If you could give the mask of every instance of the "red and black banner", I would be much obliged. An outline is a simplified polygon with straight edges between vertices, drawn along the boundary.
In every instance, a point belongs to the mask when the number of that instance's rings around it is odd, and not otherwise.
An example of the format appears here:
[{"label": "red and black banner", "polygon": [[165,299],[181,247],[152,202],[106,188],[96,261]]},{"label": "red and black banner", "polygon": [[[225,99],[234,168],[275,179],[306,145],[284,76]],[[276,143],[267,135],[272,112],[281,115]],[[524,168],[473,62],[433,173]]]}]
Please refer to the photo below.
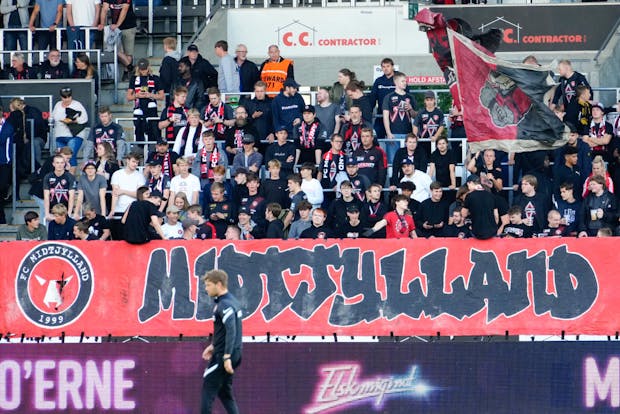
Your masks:
[{"label": "red and black banner", "polygon": [[137,247],[121,242],[8,242],[3,244],[5,254],[0,256],[0,291],[4,292],[0,316],[0,334],[35,336],[70,335],[113,336],[202,336],[212,331],[212,302],[199,278],[212,268],[224,269],[230,276],[229,287],[243,305],[244,335],[332,335],[436,335],[521,334],[614,334],[620,330],[620,303],[617,299],[617,270],[620,266],[620,257],[608,253],[614,249],[612,239],[541,239],[480,241],[436,238],[427,240],[346,240],[317,243],[311,240],[287,241],[263,240],[232,243],[221,241],[160,241]]},{"label": "red and black banner", "polygon": [[541,149],[550,149],[564,144],[564,126],[560,120],[544,102],[545,96],[554,85],[548,68],[510,63],[491,56],[473,41],[451,30],[447,30],[456,74],[456,80],[463,110],[463,117],[471,150],[475,152],[488,148],[499,149],[509,152],[520,152]]}]

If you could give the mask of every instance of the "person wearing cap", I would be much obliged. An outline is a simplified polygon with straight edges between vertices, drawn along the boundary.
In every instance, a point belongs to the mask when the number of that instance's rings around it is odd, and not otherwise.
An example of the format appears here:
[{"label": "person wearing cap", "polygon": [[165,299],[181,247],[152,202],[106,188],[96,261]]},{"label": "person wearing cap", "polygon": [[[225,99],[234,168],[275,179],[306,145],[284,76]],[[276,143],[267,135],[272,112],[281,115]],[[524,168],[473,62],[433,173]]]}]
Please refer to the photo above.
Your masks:
[{"label": "person wearing cap", "polygon": [[436,105],[436,99],[434,91],[426,91],[424,94],[424,108],[419,111],[413,122],[413,133],[423,139],[430,139],[433,143],[441,136],[444,130],[444,114]]},{"label": "person wearing cap", "polygon": [[592,90],[587,80],[584,75],[573,70],[570,60],[561,60],[558,65],[558,70],[560,77],[559,82],[550,106],[552,110],[560,109],[564,112],[563,121],[577,125],[579,114],[579,107],[578,100],[575,95],[575,91],[578,86],[583,85],[590,89],[590,94],[592,97]]},{"label": "person wearing cap", "polygon": [[297,83],[294,79],[287,79],[284,83],[284,87],[280,93],[276,95],[272,102],[272,106],[273,126],[285,125],[286,129],[290,136],[292,136],[294,128],[298,126],[302,121],[302,112],[305,106],[305,103],[302,97],[298,92],[299,85]]},{"label": "person wearing cap", "polygon": [[361,130],[364,128],[373,128],[369,121],[362,118],[362,112],[360,107],[356,105],[352,105],[349,109],[348,120],[345,118],[339,133],[344,139],[344,150],[349,156],[361,146]]},{"label": "person wearing cap", "polygon": [[267,86],[266,90],[269,95],[273,95],[277,94],[283,89],[284,83],[287,79],[294,79],[294,72],[293,61],[280,56],[280,51],[278,45],[273,44],[268,47],[268,52],[269,58],[260,65],[260,78]]},{"label": "person wearing cap", "polygon": [[266,140],[270,143],[273,143],[274,139],[274,128],[272,110],[272,98],[266,94],[266,83],[260,80],[253,85],[254,95],[253,99],[244,99],[243,104],[246,108],[250,119],[250,123],[255,127],[258,133],[257,137],[258,137],[260,141]]},{"label": "person wearing cap", "polygon": [[146,165],[144,172],[146,179],[146,184],[151,191],[159,191],[162,195],[162,202],[159,208],[160,211],[164,211],[170,196],[170,188],[171,178],[162,172],[163,159],[159,158],[150,160]]},{"label": "person wearing cap", "polygon": [[187,240],[191,240],[195,239],[196,233],[197,224],[198,224],[197,220],[193,220],[188,218],[184,218],[181,222],[183,230],[183,239]]},{"label": "person wearing cap", "polygon": [[179,155],[171,149],[168,141],[164,138],[160,138],[156,143],[155,150],[150,152],[147,158],[146,165],[153,161],[160,161],[162,165],[162,173],[172,179],[177,173],[176,161],[179,157]]},{"label": "person wearing cap", "polygon": [[249,208],[245,207],[240,207],[238,213],[237,220],[238,226],[241,232],[240,240],[250,240],[259,239],[263,238],[264,234],[264,229],[255,222],[252,218]]},{"label": "person wearing cap", "polygon": [[135,37],[137,29],[137,20],[131,0],[102,0],[102,5],[99,25],[98,29],[102,31],[107,22],[108,11],[111,11],[110,21],[111,23],[109,27],[110,31],[114,31],[119,28],[121,32],[121,41],[117,54],[119,62],[125,67],[122,80],[127,80],[134,69],[133,60],[135,41]]},{"label": "person wearing cap", "polygon": [[105,197],[107,188],[107,182],[104,176],[97,174],[96,164],[94,160],[87,160],[82,168],[83,173],[80,177],[77,183],[77,194],[75,206],[73,213],[73,217],[78,220],[83,216],[82,205],[87,203],[94,207],[96,213],[105,216],[107,215],[106,208],[106,201]]},{"label": "person wearing cap", "polygon": [[430,186],[432,182],[432,178],[426,173],[416,169],[413,161],[409,159],[405,159],[402,164],[401,167],[403,175],[401,182],[408,181],[413,182],[416,188],[411,197],[420,203],[431,197]]},{"label": "person wearing cap", "polygon": [[281,173],[283,177],[287,177],[293,173],[295,163],[296,145],[288,140],[288,133],[286,127],[281,124],[274,129],[276,130],[275,135],[277,140],[268,146],[265,153],[265,162],[268,163],[273,160],[279,161],[281,168]]},{"label": "person wearing cap", "polygon": [[347,175],[346,179],[352,183],[353,189],[353,195],[361,201],[365,201],[366,197],[366,191],[370,186],[372,184],[366,176],[359,174],[359,170],[356,158],[352,156],[346,158],[345,162],[345,166]]},{"label": "person wearing cap", "polygon": [[189,62],[185,60],[178,61],[177,72],[172,83],[172,89],[181,86],[187,88],[187,97],[184,105],[189,108],[194,108],[198,110],[202,113],[205,105],[205,88],[201,79],[194,77]]},{"label": "person wearing cap", "polygon": [[136,141],[156,141],[161,135],[158,128],[156,120],[147,120],[147,118],[157,118],[157,101],[161,101],[165,99],[165,93],[159,77],[153,74],[148,59],[142,58],[138,60],[136,70],[129,79],[128,88],[126,94],[126,100],[134,105],[133,116],[134,114],[135,138]]},{"label": "person wearing cap", "polygon": [[84,144],[83,153],[85,157],[89,157],[93,156],[93,149],[100,143],[105,142],[109,143],[112,148],[113,153],[117,160],[123,160],[126,152],[127,143],[126,142],[124,128],[117,123],[113,122],[112,114],[110,108],[106,106],[100,106],[98,112],[98,122],[90,129],[90,133],[88,139]]},{"label": "person wearing cap", "polygon": [[587,134],[582,135],[582,140],[589,145],[592,151],[590,156],[594,157],[600,154],[606,162],[612,161],[614,148],[610,145],[613,134],[613,127],[610,123],[606,121],[604,114],[605,108],[600,102],[594,102],[592,105],[592,119],[587,130]]},{"label": "person wearing cap", "polygon": [[235,122],[234,110],[230,105],[222,101],[221,97],[221,93],[218,88],[212,87],[207,90],[209,104],[205,107],[203,116],[204,120],[204,124],[207,130],[214,131],[215,136],[217,141],[225,140],[225,135],[226,129],[232,127]]},{"label": "person wearing cap", "polygon": [[217,77],[218,75],[216,70],[211,63],[200,54],[198,47],[194,44],[190,44],[187,48],[186,56],[182,57],[179,62],[184,61],[191,69],[192,77],[201,81],[205,89],[205,90],[212,87],[217,87]]},{"label": "person wearing cap", "polygon": [[158,208],[161,203],[162,195],[158,190],[151,191],[147,189],[144,195],[144,199],[133,202],[129,207],[124,218],[124,240],[132,244],[143,244],[152,240],[165,239],[165,236],[162,230],[160,222],[160,212]]},{"label": "person wearing cap", "polygon": [[218,75],[218,89],[223,93],[240,93],[240,82],[239,73],[237,69],[237,66],[233,58],[228,52],[228,42],[224,40],[218,40],[214,46],[215,55],[219,58],[219,64],[217,69]]},{"label": "person wearing cap", "polygon": [[465,180],[469,191],[465,199],[461,210],[463,218],[471,218],[471,231],[474,237],[478,239],[489,239],[496,236],[498,229],[499,215],[495,198],[492,193],[482,186],[480,177],[474,174],[472,174]]},{"label": "person wearing cap", "polygon": [[295,165],[309,162],[319,166],[321,162],[322,153],[325,148],[327,139],[327,131],[319,120],[315,116],[315,109],[313,105],[305,105],[302,111],[303,121],[297,126],[293,128],[293,139],[297,147]]},{"label": "person wearing cap", "polygon": [[75,174],[77,163],[77,155],[88,132],[86,129],[88,121],[88,113],[82,104],[72,98],[72,91],[70,87],[63,87],[60,91],[60,100],[55,104],[51,114],[54,124],[54,131],[56,139],[56,147],[61,147],[68,146],[74,151],[70,161],[71,167],[71,172]]},{"label": "person wearing cap", "polygon": [[338,231],[348,220],[347,211],[350,207],[354,207],[360,212],[363,206],[362,201],[353,195],[353,186],[351,182],[346,179],[339,184],[339,188],[338,190],[341,196],[332,201],[331,202],[328,209],[328,225]]},{"label": "person wearing cap", "polygon": [[177,239],[183,239],[183,233],[184,233],[182,224],[179,220],[179,214],[180,210],[174,205],[169,205],[166,210],[166,222],[162,226],[162,231],[164,235],[166,240]]},{"label": "person wearing cap", "polygon": [[358,206],[354,205],[349,205],[345,210],[345,218],[343,222],[337,227],[335,229],[337,236],[344,239],[346,238],[355,239],[362,237],[362,233],[364,232],[364,227],[362,222],[360,219],[360,210]]},{"label": "person wearing cap", "polygon": [[234,123],[231,127],[226,129],[225,134],[225,148],[228,159],[231,163],[234,158],[238,153],[243,151],[243,145],[242,140],[245,135],[251,135],[258,141],[254,144],[259,144],[260,141],[257,129],[250,123],[248,121],[248,112],[245,106],[239,105],[234,111]]},{"label": "person wearing cap", "polygon": [[258,174],[263,161],[263,157],[261,153],[255,150],[255,140],[253,136],[247,133],[242,139],[243,150],[235,155],[232,166],[233,174],[238,168],[242,167],[251,172]]},{"label": "person wearing cap", "polygon": [[164,130],[164,134],[163,138],[168,141],[174,141],[180,129],[187,124],[187,115],[188,109],[185,105],[188,93],[188,89],[183,86],[177,86],[174,91],[174,97],[172,103],[162,110],[158,124],[159,130]]},{"label": "person wearing cap", "polygon": [[404,160],[409,159],[414,162],[415,169],[425,172],[428,170],[429,158],[424,148],[418,145],[418,139],[416,135],[412,133],[408,133],[405,138],[405,143],[404,147],[398,149],[392,159],[392,174],[390,180],[390,191],[395,191],[403,176],[402,168],[401,167]]}]

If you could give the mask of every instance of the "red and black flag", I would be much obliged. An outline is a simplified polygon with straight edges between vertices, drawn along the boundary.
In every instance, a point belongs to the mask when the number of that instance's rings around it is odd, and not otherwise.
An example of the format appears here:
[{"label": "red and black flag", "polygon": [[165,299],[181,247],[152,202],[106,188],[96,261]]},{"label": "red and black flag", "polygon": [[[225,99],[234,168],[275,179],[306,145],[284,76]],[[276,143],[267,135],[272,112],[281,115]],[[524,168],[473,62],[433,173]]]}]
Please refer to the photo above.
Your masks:
[{"label": "red and black flag", "polygon": [[463,109],[464,123],[471,151],[475,152],[489,148],[512,152],[522,152],[552,148],[564,145],[567,137],[563,123],[544,102],[544,95],[549,93],[554,84],[549,67],[510,63],[489,55],[486,50],[471,40],[451,30],[448,30],[449,39],[459,93]]}]

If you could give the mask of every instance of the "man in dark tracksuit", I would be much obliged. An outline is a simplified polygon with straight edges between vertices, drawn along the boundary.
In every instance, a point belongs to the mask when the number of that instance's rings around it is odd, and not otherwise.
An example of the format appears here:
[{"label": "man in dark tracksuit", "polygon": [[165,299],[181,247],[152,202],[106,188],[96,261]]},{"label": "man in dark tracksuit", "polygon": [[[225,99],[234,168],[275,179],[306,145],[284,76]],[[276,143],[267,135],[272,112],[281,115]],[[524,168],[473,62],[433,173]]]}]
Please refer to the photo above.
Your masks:
[{"label": "man in dark tracksuit", "polygon": [[203,359],[211,361],[203,376],[202,403],[201,410],[202,414],[211,414],[213,401],[218,395],[228,414],[238,414],[238,408],[233,396],[232,385],[234,369],[241,364],[242,338],[242,312],[238,301],[228,290],[228,275],[222,270],[210,270],[203,278],[205,289],[209,296],[214,298],[214,330],[213,343],[203,351]]}]

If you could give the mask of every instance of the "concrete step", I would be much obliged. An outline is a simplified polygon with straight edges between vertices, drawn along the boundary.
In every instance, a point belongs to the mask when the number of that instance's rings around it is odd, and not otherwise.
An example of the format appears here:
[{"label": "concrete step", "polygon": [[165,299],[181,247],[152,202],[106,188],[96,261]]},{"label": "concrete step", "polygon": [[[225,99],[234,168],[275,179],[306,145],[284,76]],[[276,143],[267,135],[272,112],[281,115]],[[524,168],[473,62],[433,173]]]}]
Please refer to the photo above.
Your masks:
[{"label": "concrete step", "polygon": [[0,241],[14,241],[16,238],[17,230],[19,226],[18,225],[4,224],[0,224]]}]

